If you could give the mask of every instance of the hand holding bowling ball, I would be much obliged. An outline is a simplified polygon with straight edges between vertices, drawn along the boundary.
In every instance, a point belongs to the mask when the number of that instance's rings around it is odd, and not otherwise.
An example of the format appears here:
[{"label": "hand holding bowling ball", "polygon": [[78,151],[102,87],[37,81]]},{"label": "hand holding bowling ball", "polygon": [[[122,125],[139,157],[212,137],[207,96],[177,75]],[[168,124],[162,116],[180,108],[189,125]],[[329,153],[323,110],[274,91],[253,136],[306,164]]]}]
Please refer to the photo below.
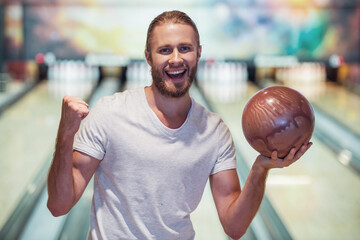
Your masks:
[{"label": "hand holding bowling ball", "polygon": [[298,150],[303,144],[307,144],[311,138],[314,129],[315,119],[312,107],[306,98],[296,90],[287,87],[279,86],[273,86],[258,91],[248,102],[243,112],[242,119],[242,126],[244,134],[249,144],[262,155],[270,158],[273,151],[277,150],[277,156],[281,158],[285,157],[294,146]]}]

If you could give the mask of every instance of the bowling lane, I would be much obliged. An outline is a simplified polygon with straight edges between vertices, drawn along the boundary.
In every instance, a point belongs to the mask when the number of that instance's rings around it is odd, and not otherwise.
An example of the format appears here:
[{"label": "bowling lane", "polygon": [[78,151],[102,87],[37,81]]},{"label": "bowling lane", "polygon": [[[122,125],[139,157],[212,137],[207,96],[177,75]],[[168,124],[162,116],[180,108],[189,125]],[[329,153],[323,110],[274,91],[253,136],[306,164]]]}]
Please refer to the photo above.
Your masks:
[{"label": "bowling lane", "polygon": [[0,152],[1,156],[0,167],[0,228],[1,228],[18,203],[22,195],[26,191],[33,191],[28,185],[36,175],[41,166],[48,160],[51,155],[51,149],[53,149],[56,136],[56,131],[60,115],[61,103],[58,99],[54,99],[48,91],[46,81],[38,85],[22,99],[2,114],[0,118]]},{"label": "bowling lane", "polygon": [[1,82],[4,75],[7,76],[6,74],[1,74],[0,72],[0,114],[8,108],[13,104],[20,98],[32,89],[38,83],[34,82],[28,82],[10,81],[10,77],[8,75],[6,82],[6,86],[5,84]]},{"label": "bowling lane", "polygon": [[[266,196],[267,196],[291,235],[295,239],[354,239],[359,236],[360,232],[360,209],[359,205],[360,199],[360,193],[354,189],[360,189],[360,178],[350,169],[339,163],[337,155],[321,142],[313,136],[314,145],[299,162],[288,168],[271,170],[267,182]],[[249,146],[244,137],[241,128],[241,118],[244,106],[249,99],[255,92],[259,90],[256,86],[249,84],[245,88],[244,93],[241,97],[237,96],[237,99],[229,101],[221,101],[218,97],[210,99],[210,103],[215,111],[219,113],[228,125],[233,135],[240,153],[250,167],[258,154]]]},{"label": "bowling lane", "polygon": [[359,136],[360,136],[360,96],[356,94],[337,84],[329,82],[324,85],[324,89],[320,92],[322,93],[316,95],[311,98],[311,102],[316,106],[336,120],[344,125]]},{"label": "bowling lane", "polygon": [[[86,239],[89,226],[89,218],[93,189],[93,185],[91,182],[86,189],[81,199],[71,211],[66,215],[61,217],[55,218],[51,215],[46,206],[46,202],[48,197],[46,188],[44,188],[40,194],[38,202],[35,204],[34,208],[23,229],[19,234],[19,239]],[[115,92],[120,88],[120,81],[116,78],[108,78],[103,79],[91,96],[88,102],[90,109],[98,101],[100,97],[113,94]],[[49,162],[46,165],[46,173],[49,167]]]},{"label": "bowling lane", "polygon": [[[37,199],[37,194],[43,186],[43,181],[38,179],[45,179],[47,170],[51,160],[54,149],[57,130],[61,113],[61,100],[63,96],[68,95],[78,96],[86,100],[91,95],[93,90],[96,86],[96,74],[89,73],[85,68],[80,74],[77,74],[78,79],[70,79],[53,75],[48,81],[42,81],[34,87],[32,86],[24,96],[1,114],[0,119],[0,152],[1,156],[0,167],[0,210],[2,214],[0,216],[0,225],[1,233],[6,232],[4,229],[10,229],[12,224],[21,229],[23,221],[31,211],[32,203]],[[19,95],[19,87],[14,87],[1,97],[1,104],[5,103],[15,95]],[[64,70],[69,70],[69,77],[74,69],[61,68]],[[13,224],[13,219],[20,225]],[[16,216],[20,216],[21,220],[17,219]],[[14,231],[19,233],[19,228]]]}]

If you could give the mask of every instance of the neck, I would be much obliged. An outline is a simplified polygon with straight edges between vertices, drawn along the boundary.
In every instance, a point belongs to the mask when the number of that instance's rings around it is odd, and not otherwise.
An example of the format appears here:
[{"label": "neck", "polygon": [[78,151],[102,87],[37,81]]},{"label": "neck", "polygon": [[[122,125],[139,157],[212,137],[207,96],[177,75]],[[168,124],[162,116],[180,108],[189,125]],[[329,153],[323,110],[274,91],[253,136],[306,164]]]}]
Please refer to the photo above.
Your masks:
[{"label": "neck", "polygon": [[183,96],[177,98],[165,96],[160,93],[154,85],[145,88],[145,92],[147,101],[150,107],[157,116],[162,123],[167,127],[175,129],[180,127],[185,121],[187,117],[189,111],[191,107],[191,99],[189,93],[187,93]]}]

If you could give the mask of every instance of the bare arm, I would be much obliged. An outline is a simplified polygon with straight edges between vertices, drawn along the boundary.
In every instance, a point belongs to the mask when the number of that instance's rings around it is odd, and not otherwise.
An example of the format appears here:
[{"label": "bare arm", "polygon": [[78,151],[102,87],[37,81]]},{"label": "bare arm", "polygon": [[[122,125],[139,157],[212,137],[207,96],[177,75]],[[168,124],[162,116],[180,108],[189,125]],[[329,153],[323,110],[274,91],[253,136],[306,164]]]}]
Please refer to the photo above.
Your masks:
[{"label": "bare arm", "polygon": [[73,143],[75,134],[79,128],[81,120],[85,118],[89,112],[88,105],[79,98],[69,97],[65,97],[63,101],[61,118],[59,126],[55,151],[52,164],[48,176],[48,192],[49,196],[47,205],[49,209],[54,216],[60,216],[68,213],[80,198],[98,165],[99,164],[99,160],[79,152],[75,151],[73,153]]},{"label": "bare arm", "polygon": [[215,203],[219,216],[220,220],[225,231],[232,238],[237,239],[244,235],[259,208],[263,198],[265,190],[266,180],[268,172],[271,168],[282,168],[290,165],[300,158],[310,147],[311,143],[303,146],[297,153],[294,148],[290,152],[284,159],[277,158],[277,153],[274,151],[270,159],[264,156],[259,155],[253,165],[242,191],[241,190],[237,173],[235,169],[220,172],[211,176],[210,177],[210,183]]}]

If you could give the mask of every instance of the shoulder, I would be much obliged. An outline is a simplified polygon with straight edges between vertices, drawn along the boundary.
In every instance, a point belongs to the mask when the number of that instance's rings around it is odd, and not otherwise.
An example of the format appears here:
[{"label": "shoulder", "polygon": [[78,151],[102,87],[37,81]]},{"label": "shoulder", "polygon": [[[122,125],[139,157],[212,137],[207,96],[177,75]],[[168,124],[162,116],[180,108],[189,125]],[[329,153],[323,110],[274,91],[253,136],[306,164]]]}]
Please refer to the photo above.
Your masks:
[{"label": "shoulder", "polygon": [[228,126],[218,114],[211,111],[202,105],[193,100],[193,112],[194,110],[193,117],[193,121],[196,121],[196,124],[200,124],[198,126],[203,127],[201,128],[206,127],[209,131],[214,133],[216,137],[219,141],[227,141],[230,139],[232,142],[232,136]]},{"label": "shoulder", "polygon": [[99,99],[94,106],[93,109],[97,111],[104,112],[116,110],[117,111],[125,107],[130,104],[134,104],[134,102],[139,101],[140,101],[141,97],[141,88],[137,89],[127,90],[122,92],[118,92],[112,95],[108,96],[104,96]]},{"label": "shoulder", "polygon": [[193,106],[192,112],[193,110],[194,119],[195,119],[203,123],[210,124],[216,126],[220,125],[218,124],[223,124],[223,120],[221,118],[218,114],[211,111],[199,103],[194,100],[193,101]]}]

